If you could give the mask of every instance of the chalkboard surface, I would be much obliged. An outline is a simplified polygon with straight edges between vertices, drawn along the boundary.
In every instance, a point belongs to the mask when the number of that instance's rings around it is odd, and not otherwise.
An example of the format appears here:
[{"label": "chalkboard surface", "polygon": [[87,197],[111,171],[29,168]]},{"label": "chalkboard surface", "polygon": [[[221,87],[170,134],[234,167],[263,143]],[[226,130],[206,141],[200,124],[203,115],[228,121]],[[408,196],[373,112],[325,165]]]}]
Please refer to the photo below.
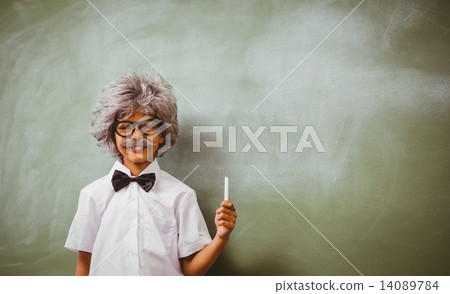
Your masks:
[{"label": "chalkboard surface", "polygon": [[[185,182],[195,190],[211,234],[215,233],[214,214],[223,197],[223,176],[230,177],[230,197],[239,211],[237,226],[222,255],[208,274],[220,275],[450,275],[450,53],[450,3],[445,1],[110,1],[3,1],[0,10],[0,132],[0,275],[73,275],[77,256],[63,247],[77,206],[79,192],[84,186],[107,173],[114,160],[103,156],[89,132],[92,105],[104,85],[131,70],[163,74],[174,86],[179,108],[180,140],[159,162],[163,169],[181,180],[199,165]],[[193,152],[194,134],[197,126],[216,126],[223,134],[200,133],[200,152]],[[207,147],[204,142],[217,140],[216,135],[223,139],[222,147]]]}]

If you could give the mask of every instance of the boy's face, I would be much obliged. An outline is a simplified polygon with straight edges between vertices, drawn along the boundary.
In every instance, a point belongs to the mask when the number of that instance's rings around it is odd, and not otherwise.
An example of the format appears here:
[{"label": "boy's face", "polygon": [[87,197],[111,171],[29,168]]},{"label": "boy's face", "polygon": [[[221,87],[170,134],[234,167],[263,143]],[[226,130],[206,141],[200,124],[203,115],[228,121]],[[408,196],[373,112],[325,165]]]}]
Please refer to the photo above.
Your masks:
[{"label": "boy's face", "polygon": [[[126,123],[122,123],[117,125],[115,133],[116,146],[121,154],[122,154],[125,165],[128,162],[136,164],[148,162],[152,162],[154,160],[159,144],[163,144],[164,139],[158,129],[154,127],[155,130],[151,129],[146,129],[148,122],[142,124],[144,121],[154,119],[136,109],[131,116],[125,119]],[[129,135],[127,137],[123,137],[124,133]],[[137,122],[137,124],[133,125],[131,124]],[[142,132],[144,132],[150,135],[147,135]],[[120,132],[123,136],[119,135]]]}]

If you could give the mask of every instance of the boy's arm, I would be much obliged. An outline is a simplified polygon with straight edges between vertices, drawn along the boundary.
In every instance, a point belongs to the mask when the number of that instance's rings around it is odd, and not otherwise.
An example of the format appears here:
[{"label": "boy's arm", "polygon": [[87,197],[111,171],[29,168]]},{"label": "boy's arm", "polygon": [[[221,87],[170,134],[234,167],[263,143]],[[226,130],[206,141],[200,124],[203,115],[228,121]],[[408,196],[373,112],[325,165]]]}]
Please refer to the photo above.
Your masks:
[{"label": "boy's arm", "polygon": [[216,235],[215,236],[211,243],[198,252],[181,259],[183,271],[184,275],[204,275],[211,267],[215,262],[224,248],[235,225],[237,215],[233,204],[228,200],[224,200],[222,203],[220,208],[216,210],[215,222],[217,229]]},{"label": "boy's arm", "polygon": [[79,251],[78,259],[76,269],[75,275],[78,276],[87,276],[89,275],[89,271],[91,259],[91,253],[89,252],[83,251]]}]

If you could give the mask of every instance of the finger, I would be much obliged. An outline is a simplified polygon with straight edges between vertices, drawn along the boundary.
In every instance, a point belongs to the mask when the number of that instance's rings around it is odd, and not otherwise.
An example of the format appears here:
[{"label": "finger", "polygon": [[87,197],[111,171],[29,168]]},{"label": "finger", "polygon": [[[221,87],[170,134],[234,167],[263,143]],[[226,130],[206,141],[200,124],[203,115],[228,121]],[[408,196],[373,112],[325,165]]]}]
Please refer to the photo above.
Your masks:
[{"label": "finger", "polygon": [[218,212],[222,212],[224,211],[236,213],[235,210],[233,210],[227,207],[222,206],[220,207],[216,210],[216,214]]},{"label": "finger", "polygon": [[222,207],[221,207],[216,210],[216,214],[220,214],[222,213],[234,216],[235,217],[237,217],[237,213],[234,211],[228,208]]},{"label": "finger", "polygon": [[235,216],[222,213],[217,215],[217,220],[224,220],[232,222],[236,222],[236,218]]},{"label": "finger", "polygon": [[228,200],[223,200],[221,204],[222,207],[226,207],[234,211],[235,209],[235,208],[232,202]]},{"label": "finger", "polygon": [[233,222],[230,222],[222,220],[223,221],[218,221],[217,225],[221,227],[223,227],[231,231],[234,229],[235,225]]}]

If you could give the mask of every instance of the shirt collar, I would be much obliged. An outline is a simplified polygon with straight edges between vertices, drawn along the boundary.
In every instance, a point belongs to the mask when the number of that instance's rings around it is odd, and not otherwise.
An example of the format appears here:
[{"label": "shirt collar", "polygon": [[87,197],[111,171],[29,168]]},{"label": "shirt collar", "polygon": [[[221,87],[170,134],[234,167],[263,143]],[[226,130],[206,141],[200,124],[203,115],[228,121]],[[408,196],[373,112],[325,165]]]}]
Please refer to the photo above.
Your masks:
[{"label": "shirt collar", "polygon": [[[155,173],[156,180],[155,181],[155,186],[156,184],[160,178],[161,174],[161,170],[157,160],[155,157],[154,161],[149,164],[138,176],[143,174],[150,173]],[[115,170],[118,170],[125,173],[130,177],[134,177],[131,174],[130,170],[120,161],[122,160],[116,160],[116,161],[111,169],[109,173],[109,178],[112,179],[113,174]]]}]

